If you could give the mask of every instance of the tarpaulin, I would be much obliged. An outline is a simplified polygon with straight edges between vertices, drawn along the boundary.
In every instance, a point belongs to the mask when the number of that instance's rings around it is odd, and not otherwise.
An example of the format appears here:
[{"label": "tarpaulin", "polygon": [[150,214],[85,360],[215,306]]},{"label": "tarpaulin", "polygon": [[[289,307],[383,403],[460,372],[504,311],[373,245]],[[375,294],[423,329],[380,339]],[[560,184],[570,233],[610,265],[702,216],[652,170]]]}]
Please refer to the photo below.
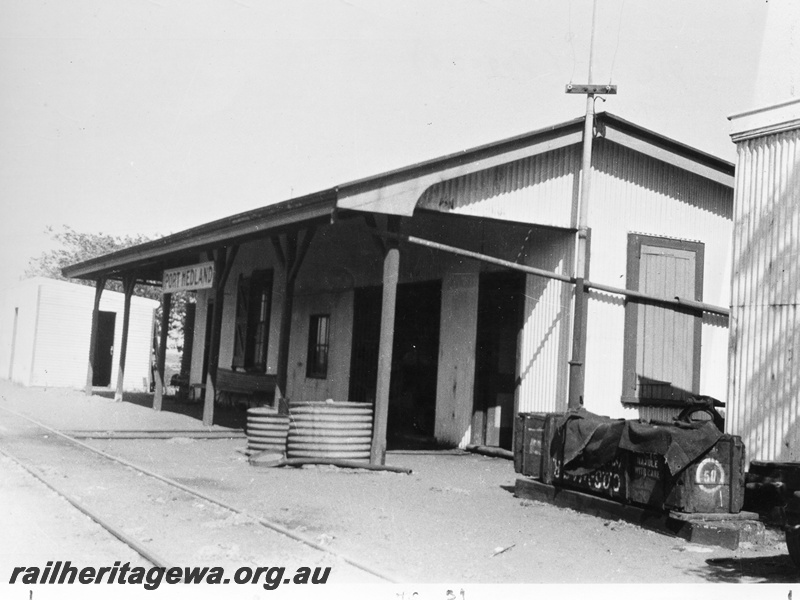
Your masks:
[{"label": "tarpaulin", "polygon": [[578,475],[590,472],[611,461],[615,458],[619,449],[642,453],[650,453],[663,456],[671,474],[676,474],[690,464],[714,445],[722,434],[711,421],[667,424],[650,424],[637,421],[610,418],[594,414],[583,409],[566,412],[557,422],[557,427],[563,447],[563,466]]},{"label": "tarpaulin", "polygon": [[620,441],[619,448],[636,452],[657,454],[663,456],[671,474],[676,474],[694,461],[712,447],[723,434],[711,421],[704,421],[688,423],[676,422],[672,425],[650,424],[633,421],[627,421]]},{"label": "tarpaulin", "polygon": [[614,459],[626,422],[621,419],[612,419],[608,417],[597,415],[583,409],[567,412],[557,423],[557,429],[562,432],[564,447],[563,465],[577,474],[581,474],[592,471]]}]

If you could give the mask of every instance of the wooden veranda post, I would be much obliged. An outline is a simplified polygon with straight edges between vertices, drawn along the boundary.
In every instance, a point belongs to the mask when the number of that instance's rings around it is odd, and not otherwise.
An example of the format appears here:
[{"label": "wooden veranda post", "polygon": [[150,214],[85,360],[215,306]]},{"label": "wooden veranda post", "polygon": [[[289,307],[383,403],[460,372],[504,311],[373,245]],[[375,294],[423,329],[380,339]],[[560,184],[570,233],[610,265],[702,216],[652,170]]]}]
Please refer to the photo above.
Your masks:
[{"label": "wooden veranda post", "polygon": [[291,232],[286,235],[285,246],[277,236],[272,238],[276,256],[284,271],[284,290],[281,314],[276,380],[275,403],[280,412],[286,413],[288,409],[287,385],[288,381],[288,367],[291,325],[295,285],[296,279],[312,240],[316,231],[315,227],[309,227],[298,245],[298,232]]},{"label": "wooden veranda post", "polygon": [[222,320],[224,305],[224,296],[225,286],[238,250],[238,246],[232,246],[229,253],[225,246],[217,249],[214,254],[215,272],[216,278],[212,325],[209,344],[209,360],[204,401],[203,416],[203,424],[207,426],[213,425],[219,355]]},{"label": "wooden veranda post", "polygon": [[94,370],[96,358],[96,341],[98,332],[99,312],[99,308],[101,297],[105,284],[105,278],[98,278],[96,282],[95,293],[92,316],[90,338],[87,376],[85,390],[85,395],[92,395],[94,375]]},{"label": "wooden veranda post", "polygon": [[[397,239],[390,237],[387,241],[388,248],[384,258],[383,283],[383,290],[379,346],[376,397],[373,424],[373,433],[370,456],[370,463],[376,465],[385,465],[386,441],[391,373],[397,288],[399,276],[400,253]],[[389,233],[396,233],[398,228],[395,219],[390,219]]]},{"label": "wooden veranda post", "polygon": [[120,403],[123,399],[123,394],[124,378],[130,318],[131,299],[136,282],[136,274],[128,274],[123,277],[124,299],[124,305],[123,322],[121,340],[121,347],[119,353],[118,375],[115,396],[115,401]]},{"label": "wooden veranda post", "polygon": [[165,371],[166,351],[169,329],[169,320],[171,308],[171,300],[172,294],[166,293],[162,295],[162,299],[159,342],[155,378],[156,376],[153,404],[153,410],[160,411],[162,407]]}]

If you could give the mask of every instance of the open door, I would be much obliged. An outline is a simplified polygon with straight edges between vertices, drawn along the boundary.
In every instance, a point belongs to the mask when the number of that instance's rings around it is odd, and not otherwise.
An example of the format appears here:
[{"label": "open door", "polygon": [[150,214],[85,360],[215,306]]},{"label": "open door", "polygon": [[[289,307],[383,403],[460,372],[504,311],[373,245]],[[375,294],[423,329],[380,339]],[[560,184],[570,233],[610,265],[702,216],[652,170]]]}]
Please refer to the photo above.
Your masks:
[{"label": "open door", "polygon": [[115,329],[116,313],[107,311],[98,311],[98,326],[94,352],[95,362],[93,371],[92,386],[105,387],[110,386],[113,366],[114,336]]},{"label": "open door", "polygon": [[517,369],[518,337],[522,323],[525,278],[523,274],[502,272],[482,275],[479,286],[476,363],[473,427],[473,443],[511,449],[515,408],[515,395],[518,384]]},{"label": "open door", "polygon": [[[390,448],[420,448],[434,445],[434,433],[441,305],[441,281],[402,284],[398,285],[387,430],[387,442]],[[353,348],[351,358],[350,401],[374,403],[376,390],[382,291],[381,287],[357,288],[354,301]]]}]

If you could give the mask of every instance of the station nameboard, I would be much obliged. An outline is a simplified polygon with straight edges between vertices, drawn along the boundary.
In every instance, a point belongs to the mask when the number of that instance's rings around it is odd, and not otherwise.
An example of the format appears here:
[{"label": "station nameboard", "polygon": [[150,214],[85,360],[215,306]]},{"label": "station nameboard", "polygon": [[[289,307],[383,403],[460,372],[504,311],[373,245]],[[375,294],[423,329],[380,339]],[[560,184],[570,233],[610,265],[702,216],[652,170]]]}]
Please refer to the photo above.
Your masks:
[{"label": "station nameboard", "polygon": [[210,261],[202,263],[173,269],[164,270],[162,281],[162,293],[168,293],[187,290],[207,289],[214,286],[214,262]]}]

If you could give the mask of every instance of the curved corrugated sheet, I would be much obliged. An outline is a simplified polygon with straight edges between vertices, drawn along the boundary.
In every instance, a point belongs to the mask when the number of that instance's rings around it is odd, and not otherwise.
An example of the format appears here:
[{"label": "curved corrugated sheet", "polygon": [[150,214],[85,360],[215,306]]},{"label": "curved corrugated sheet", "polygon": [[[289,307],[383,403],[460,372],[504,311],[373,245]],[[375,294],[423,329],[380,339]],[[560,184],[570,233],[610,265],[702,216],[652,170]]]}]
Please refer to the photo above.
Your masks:
[{"label": "curved corrugated sheet", "polygon": [[800,461],[800,313],[798,309],[800,294],[800,129],[739,142],[738,148],[732,293],[729,402],[727,427],[730,432],[741,436],[746,446],[748,460]]},{"label": "curved corrugated sheet", "polygon": [[562,227],[571,227],[573,203],[578,188],[576,178],[580,171],[580,146],[573,145],[500,166],[442,182],[427,189],[420,198],[418,207],[443,212]]}]

